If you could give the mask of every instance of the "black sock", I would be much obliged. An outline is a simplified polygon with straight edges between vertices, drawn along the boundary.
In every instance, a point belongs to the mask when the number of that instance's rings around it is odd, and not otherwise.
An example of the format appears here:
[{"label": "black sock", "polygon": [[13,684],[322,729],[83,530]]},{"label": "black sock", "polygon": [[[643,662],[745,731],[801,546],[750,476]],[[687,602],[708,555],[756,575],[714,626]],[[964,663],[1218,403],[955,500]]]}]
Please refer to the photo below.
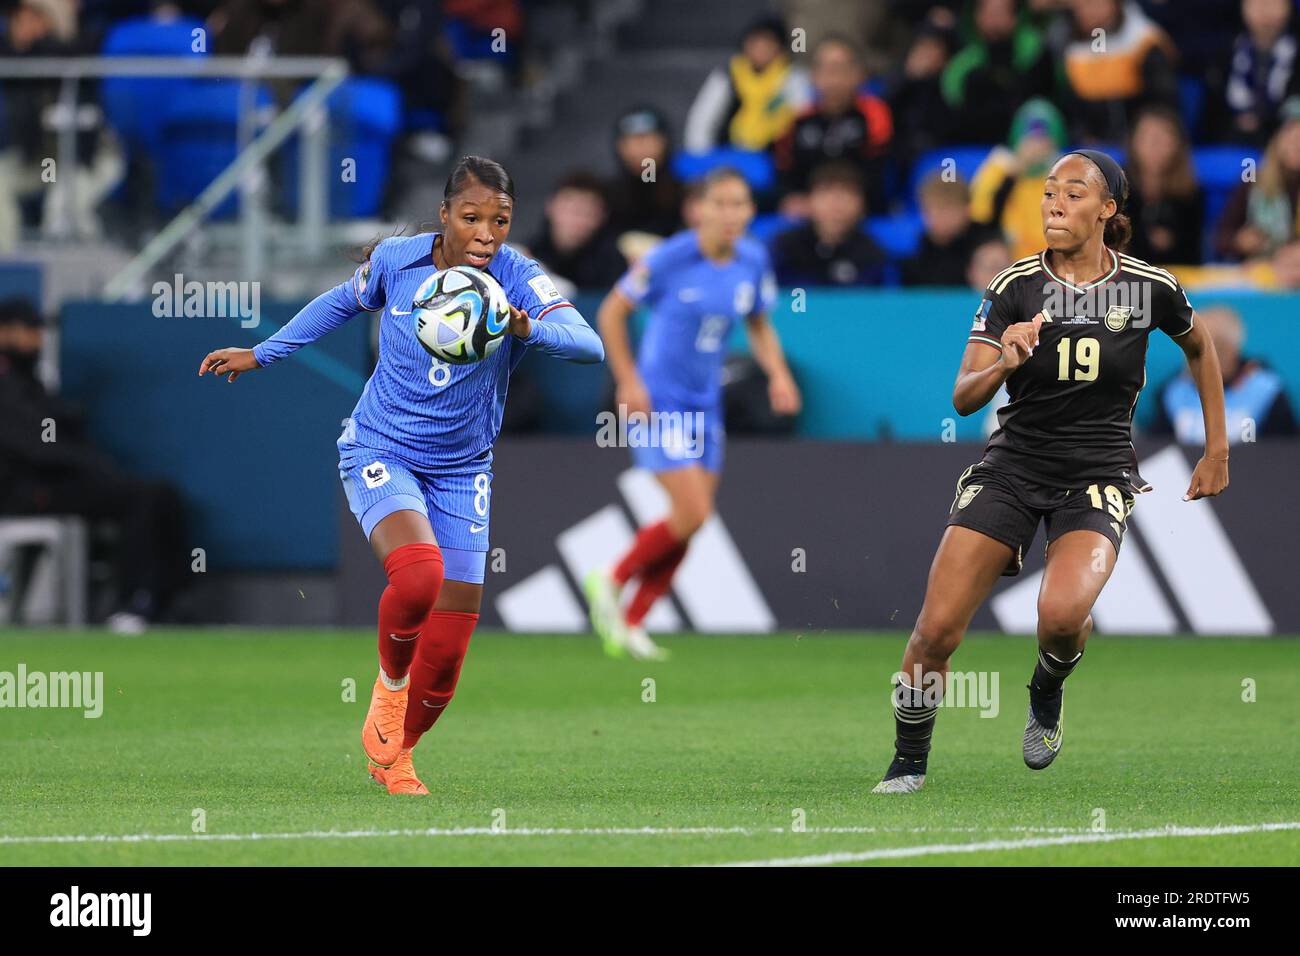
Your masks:
[{"label": "black sock", "polygon": [[890,775],[896,776],[905,773],[924,773],[938,706],[925,704],[923,691],[899,680],[894,689],[893,697],[896,728],[896,759],[890,769]]},{"label": "black sock", "polygon": [[1032,704],[1039,722],[1048,727],[1055,727],[1059,721],[1060,709],[1060,694],[1064,681],[1073,671],[1080,661],[1083,652],[1079,651],[1071,660],[1063,661],[1039,647],[1038,659],[1030,685]]}]

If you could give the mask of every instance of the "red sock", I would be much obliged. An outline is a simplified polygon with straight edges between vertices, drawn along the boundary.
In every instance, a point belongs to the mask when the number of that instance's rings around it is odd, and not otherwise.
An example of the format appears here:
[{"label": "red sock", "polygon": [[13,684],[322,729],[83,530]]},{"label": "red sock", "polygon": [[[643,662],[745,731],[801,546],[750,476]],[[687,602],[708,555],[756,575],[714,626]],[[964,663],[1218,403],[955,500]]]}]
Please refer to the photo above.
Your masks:
[{"label": "red sock", "polygon": [[673,550],[681,544],[669,530],[667,522],[662,520],[654,524],[646,526],[640,529],[631,547],[613,569],[613,578],[620,587],[633,577],[643,573],[666,558]]},{"label": "red sock", "polygon": [[655,603],[668,592],[673,576],[686,554],[688,542],[681,542],[665,558],[642,574],[641,583],[625,611],[625,621],[630,626],[639,626]]},{"label": "red sock", "polygon": [[418,644],[409,684],[403,747],[409,750],[434,725],[452,699],[471,636],[479,616],[475,613],[435,610],[430,612]]},{"label": "red sock", "polygon": [[391,552],[383,563],[390,582],[380,597],[378,623],[380,666],[390,679],[399,680],[407,674],[415,654],[421,627],[433,607],[443,582],[444,572],[443,558],[437,544],[414,543],[398,547]]}]

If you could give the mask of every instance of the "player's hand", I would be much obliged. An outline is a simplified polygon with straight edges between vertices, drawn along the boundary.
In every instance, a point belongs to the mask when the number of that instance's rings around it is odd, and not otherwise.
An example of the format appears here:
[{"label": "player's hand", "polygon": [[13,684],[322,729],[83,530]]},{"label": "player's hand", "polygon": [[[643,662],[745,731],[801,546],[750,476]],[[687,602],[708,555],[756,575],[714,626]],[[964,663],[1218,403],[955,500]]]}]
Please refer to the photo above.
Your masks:
[{"label": "player's hand", "polygon": [[252,349],[240,348],[225,348],[208,353],[200,364],[198,375],[202,376],[205,372],[211,372],[218,377],[226,374],[228,382],[234,382],[242,373],[260,368]]},{"label": "player's hand", "polygon": [[1197,500],[1201,498],[1217,496],[1225,490],[1229,483],[1228,464],[1227,460],[1212,460],[1203,456],[1196,465],[1187,491],[1183,497],[1185,501]]},{"label": "player's hand", "polygon": [[1004,332],[1001,339],[1003,349],[1001,361],[1005,367],[1013,370],[1019,368],[1032,354],[1039,341],[1039,333],[1045,317],[1041,311],[1028,323],[1020,322],[1010,325]]},{"label": "player's hand", "polygon": [[616,403],[625,408],[628,415],[637,412],[648,414],[651,410],[650,396],[643,382],[638,378],[633,381],[619,384],[616,390]]},{"label": "player's hand", "polygon": [[510,305],[511,316],[508,327],[510,334],[522,339],[527,339],[531,334],[532,330],[531,321],[528,313]]},{"label": "player's hand", "polygon": [[780,415],[795,415],[799,413],[802,402],[800,392],[792,376],[787,373],[782,375],[774,376],[769,380],[769,397],[773,413]]}]

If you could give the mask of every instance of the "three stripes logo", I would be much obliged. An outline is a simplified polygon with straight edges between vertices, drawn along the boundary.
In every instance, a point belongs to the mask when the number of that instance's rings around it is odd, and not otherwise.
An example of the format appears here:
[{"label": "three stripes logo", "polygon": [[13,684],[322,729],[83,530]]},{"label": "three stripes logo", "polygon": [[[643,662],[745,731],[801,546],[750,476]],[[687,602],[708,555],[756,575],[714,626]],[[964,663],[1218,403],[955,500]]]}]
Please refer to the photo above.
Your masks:
[{"label": "three stripes logo", "polygon": [[[1161,494],[1144,495],[1128,520],[1129,531],[1137,530],[1137,537],[1127,536],[1118,561],[1092,612],[1098,629],[1111,633],[1171,634],[1186,630],[1204,634],[1265,635],[1274,632],[1274,622],[1213,510],[1204,503],[1190,505],[1182,501],[1180,492],[1190,483],[1191,471],[1179,448],[1171,445],[1142,463],[1144,475]],[[1037,599],[1042,573],[1018,581],[993,597],[990,605],[1001,628],[1011,633],[1033,633],[1037,625]]]},{"label": "three stripes logo", "polygon": [[[591,570],[613,564],[632,542],[637,528],[663,515],[669,506],[666,496],[649,471],[631,468],[620,475],[616,484],[632,520],[619,504],[608,504],[559,534],[556,540],[560,563],[547,565],[499,594],[495,603],[505,627],[513,631],[574,632],[587,629],[587,610],[572,582],[581,582]],[[692,539],[691,546],[673,584],[673,601],[659,601],[644,622],[650,631],[768,632],[775,629],[775,618],[721,517],[715,513]]]}]

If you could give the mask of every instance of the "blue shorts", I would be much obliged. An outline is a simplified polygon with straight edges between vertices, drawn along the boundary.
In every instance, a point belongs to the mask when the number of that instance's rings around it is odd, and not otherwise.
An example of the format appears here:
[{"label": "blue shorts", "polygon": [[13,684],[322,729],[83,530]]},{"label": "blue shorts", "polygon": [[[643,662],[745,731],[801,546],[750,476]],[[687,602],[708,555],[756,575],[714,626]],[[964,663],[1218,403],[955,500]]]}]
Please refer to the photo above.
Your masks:
[{"label": "blue shorts", "polygon": [[382,451],[352,446],[341,457],[339,466],[341,478],[350,508],[368,539],[376,525],[386,517],[399,510],[412,510],[426,515],[443,554],[446,579],[483,584],[488,545],[492,472],[446,475],[418,471]]},{"label": "blue shorts", "polygon": [[629,426],[627,439],[635,465],[655,472],[663,472],[696,465],[716,473],[722,470],[725,447],[725,430],[721,408],[708,411],[656,410],[647,428],[639,429]]}]

